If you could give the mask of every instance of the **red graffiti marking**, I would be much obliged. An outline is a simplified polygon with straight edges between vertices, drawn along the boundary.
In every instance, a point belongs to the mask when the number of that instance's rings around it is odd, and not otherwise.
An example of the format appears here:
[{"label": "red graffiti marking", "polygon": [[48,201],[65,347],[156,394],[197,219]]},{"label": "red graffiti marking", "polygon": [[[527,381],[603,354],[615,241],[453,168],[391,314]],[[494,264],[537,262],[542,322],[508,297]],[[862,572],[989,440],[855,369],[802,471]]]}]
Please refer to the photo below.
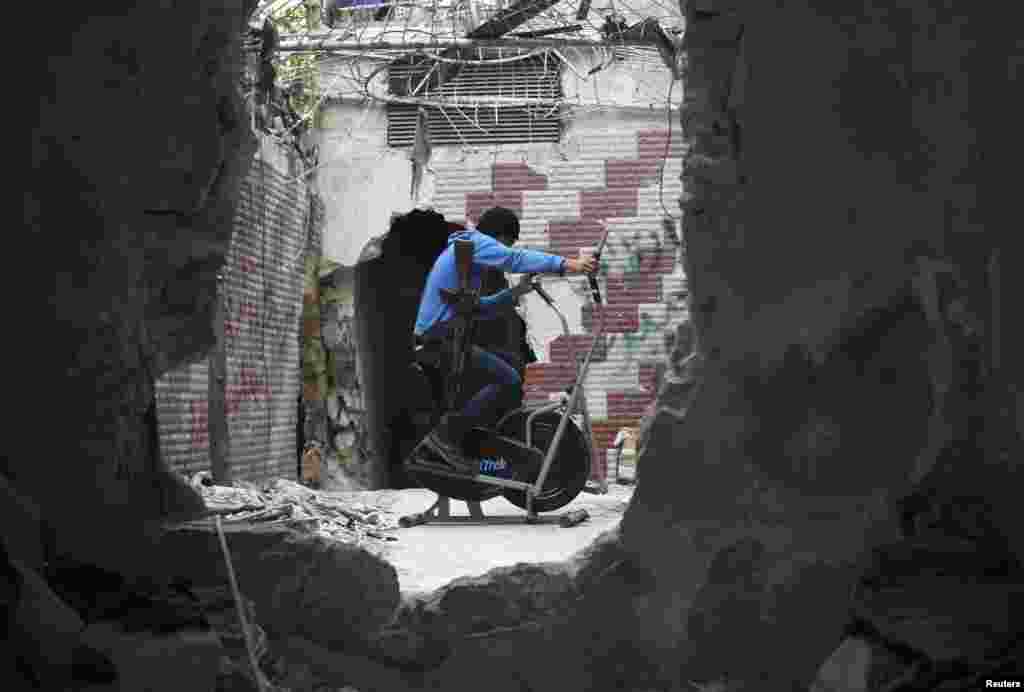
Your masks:
[{"label": "red graffiti marking", "polygon": [[227,384],[226,388],[225,397],[227,415],[232,417],[237,415],[240,412],[242,397],[240,393],[238,385]]},{"label": "red graffiti marking", "polygon": [[256,270],[258,263],[255,257],[248,255],[241,255],[239,258],[239,268],[244,272],[252,272]]},{"label": "red graffiti marking", "polygon": [[206,448],[209,443],[209,429],[208,402],[205,400],[193,400],[190,405],[191,411],[191,435],[193,448]]},{"label": "red graffiti marking", "polygon": [[256,305],[250,302],[242,302],[239,306],[239,319],[242,321],[250,321],[256,319],[258,312]]},{"label": "red graffiti marking", "polygon": [[233,416],[239,414],[242,401],[268,401],[271,396],[271,390],[268,384],[261,382],[255,369],[243,367],[240,371],[238,383],[229,383],[226,387],[225,395],[227,414]]},{"label": "red graffiti marking", "polygon": [[225,335],[229,337],[237,337],[241,331],[241,324],[238,320],[226,319],[224,325]]}]

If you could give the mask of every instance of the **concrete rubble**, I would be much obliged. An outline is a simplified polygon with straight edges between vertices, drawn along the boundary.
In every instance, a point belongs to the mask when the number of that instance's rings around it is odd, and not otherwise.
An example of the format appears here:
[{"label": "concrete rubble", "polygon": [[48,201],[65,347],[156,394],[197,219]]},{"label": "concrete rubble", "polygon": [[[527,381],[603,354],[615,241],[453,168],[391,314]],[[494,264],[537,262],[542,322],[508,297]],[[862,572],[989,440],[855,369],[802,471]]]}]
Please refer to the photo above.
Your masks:
[{"label": "concrete rubble", "polygon": [[225,486],[210,483],[207,471],[192,476],[191,484],[202,496],[210,513],[221,515],[225,522],[264,523],[281,523],[293,526],[301,525],[315,535],[361,545],[379,541],[394,541],[398,538],[392,533],[398,529],[398,517],[384,508],[347,500],[337,494],[315,491],[291,480],[281,479],[259,486],[248,484]]},{"label": "concrete rubble", "polygon": [[[345,529],[343,544],[337,527],[314,528],[319,534],[274,522],[255,523],[236,518],[224,525],[240,587],[244,626],[239,616],[239,604],[224,572],[224,557],[216,549],[216,533],[201,520],[166,526],[159,551],[167,561],[152,564],[149,577],[128,576],[54,552],[47,536],[45,514],[0,474],[0,494],[5,530],[0,546],[0,624],[5,632],[6,654],[0,662],[0,689],[69,689],[150,691],[211,690],[236,692],[341,689],[336,683],[328,687],[308,667],[282,656],[272,637],[299,634],[338,645],[329,633],[338,629],[337,612],[347,615],[342,639],[364,638],[390,619],[398,604],[397,582],[390,566],[354,544],[364,529]],[[294,505],[326,525],[335,522],[387,527],[394,522],[373,516],[368,507],[343,508],[285,481],[266,493],[240,488],[207,488],[215,512],[238,509],[250,516],[259,502],[264,510]]]},{"label": "concrete rubble", "polygon": [[[497,527],[459,527],[457,537],[440,530],[433,538],[429,528],[410,530],[406,540],[391,542],[377,537],[394,537],[400,507],[426,500],[417,492],[322,493],[284,479],[259,486],[245,483],[229,486],[210,485],[208,474],[198,474],[189,481],[205,502],[206,513],[193,519],[163,522],[150,577],[130,577],[67,557],[48,556],[41,512],[5,483],[8,534],[5,543],[31,566],[11,560],[22,586],[9,619],[27,636],[16,651],[36,652],[26,665],[38,667],[43,685],[61,689],[69,677],[94,685],[88,689],[260,691],[311,690],[414,690],[435,685],[460,687],[471,677],[484,674],[479,665],[467,666],[475,651],[491,650],[499,641],[542,633],[564,618],[615,544],[614,531],[565,562],[511,564],[514,547],[489,534]],[[497,567],[479,576],[456,578],[440,590],[400,595],[397,570],[386,558],[396,557],[390,549],[415,541],[439,551],[450,540],[460,540],[486,553],[493,545]],[[574,534],[553,526],[513,525],[504,540],[534,545],[536,550],[559,536],[554,554],[562,554]],[[624,495],[580,498],[601,525],[614,525],[626,507]],[[241,595],[237,600],[231,584],[233,571]],[[229,558],[221,550],[223,535]]]}]

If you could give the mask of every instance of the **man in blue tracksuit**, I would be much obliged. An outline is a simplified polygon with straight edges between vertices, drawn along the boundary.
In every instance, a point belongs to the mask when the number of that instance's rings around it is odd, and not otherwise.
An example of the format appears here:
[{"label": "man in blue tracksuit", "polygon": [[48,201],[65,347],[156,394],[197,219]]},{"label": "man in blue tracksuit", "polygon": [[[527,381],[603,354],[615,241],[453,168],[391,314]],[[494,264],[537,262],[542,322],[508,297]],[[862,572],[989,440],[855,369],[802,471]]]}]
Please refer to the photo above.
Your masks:
[{"label": "man in blue tracksuit", "polygon": [[[450,235],[447,247],[436,260],[428,276],[420,302],[415,328],[415,337],[419,343],[441,343],[447,338],[454,309],[443,300],[440,289],[458,289],[458,276],[453,246],[456,240],[471,240],[475,246],[469,282],[472,288],[479,288],[483,269],[490,266],[510,273],[539,274],[594,273],[598,262],[592,257],[573,259],[536,251],[512,249],[519,236],[519,222],[514,212],[496,206],[482,214],[475,229],[467,224],[467,230]],[[476,462],[467,458],[461,450],[462,437],[471,427],[493,425],[503,411],[512,407],[522,397],[522,381],[515,369],[489,351],[473,346],[467,361],[467,375],[489,382],[468,402],[455,420],[448,416],[423,442],[460,472],[475,475],[478,471]],[[481,299],[481,312],[476,319],[498,319],[505,315],[518,297],[529,290],[527,281]]]}]

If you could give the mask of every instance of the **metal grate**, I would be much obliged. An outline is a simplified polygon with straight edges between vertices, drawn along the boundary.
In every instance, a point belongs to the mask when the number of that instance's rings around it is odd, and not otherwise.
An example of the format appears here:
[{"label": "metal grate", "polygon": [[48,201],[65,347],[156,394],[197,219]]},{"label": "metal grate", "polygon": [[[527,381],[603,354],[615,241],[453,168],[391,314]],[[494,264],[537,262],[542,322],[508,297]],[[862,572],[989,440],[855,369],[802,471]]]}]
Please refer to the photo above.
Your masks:
[{"label": "metal grate", "polygon": [[521,143],[559,141],[562,131],[561,109],[557,104],[563,99],[560,60],[552,56],[539,55],[511,61],[461,63],[457,69],[437,70],[435,62],[426,60],[397,62],[389,67],[389,91],[394,95],[416,99],[420,103],[388,103],[388,146],[407,147],[414,143],[418,107],[426,108],[430,145]]}]

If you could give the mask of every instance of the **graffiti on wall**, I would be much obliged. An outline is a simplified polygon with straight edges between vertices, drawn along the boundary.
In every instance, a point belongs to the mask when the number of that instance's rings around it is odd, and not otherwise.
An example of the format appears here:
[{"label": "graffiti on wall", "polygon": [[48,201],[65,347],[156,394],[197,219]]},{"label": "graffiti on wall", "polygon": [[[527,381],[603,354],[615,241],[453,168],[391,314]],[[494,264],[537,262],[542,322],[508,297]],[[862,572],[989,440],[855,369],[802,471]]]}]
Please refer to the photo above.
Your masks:
[{"label": "graffiti on wall", "polygon": [[[254,367],[242,367],[239,373],[238,381],[227,383],[225,387],[225,399],[226,411],[229,419],[238,417],[244,402],[266,402],[271,400],[271,388]],[[207,449],[209,444],[209,412],[208,401],[204,398],[190,401],[190,422],[192,446],[197,449]]]},{"label": "graffiti on wall", "polygon": [[656,355],[659,360],[668,355],[674,341],[674,326],[686,317],[686,310],[681,306],[674,309],[667,310],[659,317],[654,316],[646,311],[640,314],[640,328],[635,332],[625,333],[620,335],[626,361],[632,361],[639,355]]},{"label": "graffiti on wall", "polygon": [[225,398],[228,417],[237,416],[241,409],[242,403],[246,401],[257,402],[266,402],[271,400],[271,388],[259,374],[256,367],[240,367],[238,381],[225,385]]},{"label": "graffiti on wall", "polygon": [[627,276],[660,270],[666,261],[675,265],[679,243],[674,231],[674,221],[666,217],[662,222],[662,227],[659,231],[651,228],[635,230],[631,232],[621,231],[609,234],[608,240],[601,259],[601,270],[604,275],[608,275],[614,266]]},{"label": "graffiti on wall", "polygon": [[204,449],[208,447],[209,441],[209,432],[208,401],[204,399],[200,400],[194,400],[190,402],[190,424],[192,447]]},{"label": "graffiti on wall", "polygon": [[[258,309],[254,303],[248,300],[237,301],[229,294],[226,298],[226,314],[224,326],[226,339],[234,339],[241,335],[243,326],[256,321],[259,315]],[[249,276],[254,275],[260,267],[259,260],[251,255],[239,254],[233,266],[242,276],[242,282],[250,282]]]},{"label": "graffiti on wall", "polygon": [[219,314],[222,320],[225,373],[220,371],[220,353],[215,360],[191,362],[157,380],[157,415],[162,453],[169,467],[187,473],[210,468],[212,435],[218,428],[209,424],[217,411],[208,404],[211,376],[224,378],[213,381],[223,391],[232,474],[238,478],[260,478],[275,474],[290,474],[294,470],[297,400],[301,386],[299,363],[299,333],[302,292],[302,268],[311,249],[319,247],[324,220],[322,203],[297,175],[287,149],[265,140],[246,176],[239,183],[238,204],[231,222],[233,229],[225,263],[221,271]]},{"label": "graffiti on wall", "polygon": [[[261,258],[240,249],[229,254],[227,272],[229,290],[224,297],[225,305],[224,332],[228,354],[235,356],[252,352],[253,347],[263,358],[267,357],[264,348],[273,323],[278,312],[269,292],[273,284],[266,275],[264,263]],[[262,359],[247,355],[239,361],[229,356],[229,374],[224,391],[226,412],[229,421],[237,419],[246,403],[269,405],[272,399],[272,389],[264,371]],[[209,446],[209,420],[208,403],[204,397],[191,402],[192,447],[204,451]],[[243,194],[258,197],[250,202],[258,210],[260,205],[266,206],[262,223],[270,223],[280,212],[275,208],[283,203],[272,194],[259,195],[259,190],[249,180],[243,183]],[[260,248],[272,258],[283,253],[285,248],[265,247]],[[258,229],[246,232],[258,233]]]},{"label": "graffiti on wall", "polygon": [[[543,215],[549,252],[575,257],[581,249],[597,246],[606,228],[612,228],[602,259],[606,337],[594,361],[615,366],[590,375],[589,392],[603,394],[607,416],[593,421],[595,444],[600,459],[620,427],[635,427],[656,394],[658,375],[671,351],[676,325],[687,319],[685,285],[678,269],[682,250],[675,222],[649,192],[662,182],[666,160],[682,158],[681,136],[676,132],[670,143],[667,129],[636,130],[636,158],[581,159],[573,164],[578,169],[564,180],[595,180],[601,177],[585,167],[602,166],[604,186],[557,190],[576,197],[579,216],[568,218],[549,213],[552,206],[531,207],[531,199],[542,199],[552,185],[549,176],[535,171],[526,163],[493,163],[490,190],[464,193],[465,217],[474,222],[485,209],[497,205],[509,207],[528,224],[533,214]],[[529,365],[525,384],[527,400],[544,400],[570,385],[574,373],[565,336],[557,336],[549,345],[547,361]],[[595,310],[581,299],[583,330],[592,333]],[[573,291],[583,299],[588,289],[584,281],[570,280]],[[570,336],[578,350],[589,348],[589,335]],[[635,373],[635,385],[623,387],[624,373]],[[600,478],[603,467],[595,471]]]}]

